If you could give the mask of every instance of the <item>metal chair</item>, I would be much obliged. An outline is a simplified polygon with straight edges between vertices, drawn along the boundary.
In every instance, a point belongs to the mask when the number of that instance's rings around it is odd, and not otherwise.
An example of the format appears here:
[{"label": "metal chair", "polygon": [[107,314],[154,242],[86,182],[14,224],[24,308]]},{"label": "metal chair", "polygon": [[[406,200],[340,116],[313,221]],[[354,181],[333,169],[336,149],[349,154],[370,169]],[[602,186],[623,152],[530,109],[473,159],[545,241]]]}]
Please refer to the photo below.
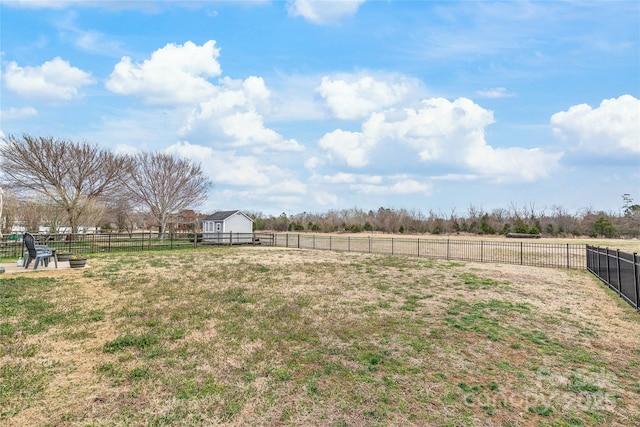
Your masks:
[{"label": "metal chair", "polygon": [[45,245],[36,245],[34,236],[29,233],[24,233],[23,240],[24,244],[27,249],[27,254],[25,254],[24,269],[28,268],[31,261],[34,261],[34,270],[37,268],[41,261],[47,267],[51,258],[53,258],[55,263],[55,267],[58,268],[56,250],[49,248]]}]

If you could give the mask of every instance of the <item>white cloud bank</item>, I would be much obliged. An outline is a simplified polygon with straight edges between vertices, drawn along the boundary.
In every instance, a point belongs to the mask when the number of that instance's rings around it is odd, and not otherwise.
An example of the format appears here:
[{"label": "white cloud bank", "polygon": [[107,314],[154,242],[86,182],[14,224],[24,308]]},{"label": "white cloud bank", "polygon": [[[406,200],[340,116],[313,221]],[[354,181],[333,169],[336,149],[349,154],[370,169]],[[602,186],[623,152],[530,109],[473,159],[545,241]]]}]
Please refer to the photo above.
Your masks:
[{"label": "white cloud bank", "polygon": [[551,118],[551,122],[555,136],[568,145],[578,150],[608,156],[623,156],[628,153],[640,154],[640,100],[630,95],[623,95],[618,98],[606,99],[602,101],[599,107],[593,108],[586,104],[572,106],[568,110],[554,114]]},{"label": "white cloud bank", "polygon": [[301,16],[306,20],[315,24],[325,25],[338,23],[341,18],[347,16],[351,16],[355,14],[360,6],[366,0],[334,0],[330,1],[322,0],[289,0],[287,4],[287,8],[289,15],[294,17]]},{"label": "white cloud bank", "polygon": [[107,89],[120,94],[141,97],[147,104],[168,107],[185,107],[189,112],[176,133],[179,137],[195,141],[202,144],[209,144],[213,141],[229,148],[246,148],[258,153],[268,150],[283,151],[300,151],[304,148],[294,139],[287,139],[264,124],[263,111],[270,111],[270,93],[262,78],[251,76],[244,80],[236,80],[226,77],[218,79],[215,83],[208,79],[222,75],[221,67],[218,61],[219,51],[214,40],[209,40],[200,47],[189,40],[182,45],[169,44],[153,52],[149,58],[140,63],[133,63],[129,57],[123,57],[115,67],[106,84]]},{"label": "white cloud bank", "polygon": [[36,109],[32,107],[17,108],[13,107],[6,110],[0,110],[0,121],[5,120],[16,120],[23,119],[36,116],[38,113]]},{"label": "white cloud bank", "polygon": [[38,66],[34,67],[29,66],[23,67],[12,61],[7,64],[2,75],[6,88],[24,98],[43,100],[53,102],[66,101],[83,96],[80,87],[96,83],[90,74],[76,67],[72,67],[68,61],[57,57]]},{"label": "white cloud bank", "polygon": [[489,89],[481,90],[476,92],[477,95],[484,98],[504,98],[511,97],[515,96],[515,94],[508,92],[506,88],[502,87],[497,87]]},{"label": "white cloud bank", "polygon": [[164,47],[153,52],[150,59],[145,60],[141,63],[135,63],[128,57],[123,57],[115,67],[106,84],[107,89],[113,92],[125,95],[133,95],[141,97],[150,104],[171,105],[178,103],[192,103],[204,100],[216,94],[216,86],[206,79],[218,76],[223,72],[218,61],[219,51],[214,40],[209,40],[200,47],[189,40],[184,45],[168,44]]},{"label": "white cloud bank", "polygon": [[[549,176],[558,166],[563,153],[549,153],[539,149],[511,148],[495,148],[488,145],[485,139],[485,128],[494,121],[492,112],[484,109],[469,99],[459,98],[452,102],[442,98],[423,99],[420,108],[394,108],[374,113],[363,123],[361,132],[344,131],[339,129],[324,135],[318,144],[327,151],[330,159],[344,162],[349,166],[357,168],[367,166],[376,151],[395,151],[408,149],[417,155],[420,161],[425,164],[435,163],[465,168],[496,181],[532,181]],[[412,158],[410,152],[407,157]]]},{"label": "white cloud bank", "polygon": [[213,138],[219,143],[223,143],[235,148],[244,147],[249,148],[256,152],[261,152],[266,149],[278,151],[300,151],[304,148],[294,139],[285,139],[278,133],[266,127],[262,116],[259,111],[263,109],[268,109],[270,93],[266,87],[262,78],[252,76],[244,80],[223,79],[215,93],[192,110],[185,125],[179,130],[182,137],[190,136],[198,139]]},{"label": "white cloud bank", "polygon": [[316,90],[322,97],[335,117],[342,119],[363,119],[373,112],[395,105],[406,99],[410,95],[414,95],[419,83],[406,78],[396,79],[391,78],[387,81],[375,80],[372,76],[350,77],[344,77],[332,79],[325,76]]}]

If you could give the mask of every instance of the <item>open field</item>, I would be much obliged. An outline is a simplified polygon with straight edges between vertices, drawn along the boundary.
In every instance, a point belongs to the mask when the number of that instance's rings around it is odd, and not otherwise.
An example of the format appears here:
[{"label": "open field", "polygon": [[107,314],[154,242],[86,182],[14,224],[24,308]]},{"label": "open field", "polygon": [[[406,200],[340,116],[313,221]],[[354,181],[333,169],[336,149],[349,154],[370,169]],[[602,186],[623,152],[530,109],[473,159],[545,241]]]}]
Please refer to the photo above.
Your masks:
[{"label": "open field", "polygon": [[10,273],[0,276],[0,424],[16,426],[51,425],[283,425],[360,426],[385,425],[484,426],[640,426],[640,316],[586,271],[444,261],[425,258],[252,246],[248,247],[206,247],[192,250],[92,255],[87,269]]},{"label": "open field", "polygon": [[399,234],[392,234],[377,232],[345,233],[331,233],[291,232],[288,234],[295,235],[300,234],[310,236],[327,236],[354,237],[365,238],[369,237],[374,238],[402,238],[411,239],[442,240],[500,242],[517,242],[547,244],[570,244],[599,246],[605,248],[607,247],[613,250],[619,249],[629,253],[640,253],[640,239],[615,239],[580,237],[548,237],[528,239],[508,238],[502,235],[490,235],[462,234],[450,235],[442,234],[438,235],[430,234],[413,234],[409,233]]}]

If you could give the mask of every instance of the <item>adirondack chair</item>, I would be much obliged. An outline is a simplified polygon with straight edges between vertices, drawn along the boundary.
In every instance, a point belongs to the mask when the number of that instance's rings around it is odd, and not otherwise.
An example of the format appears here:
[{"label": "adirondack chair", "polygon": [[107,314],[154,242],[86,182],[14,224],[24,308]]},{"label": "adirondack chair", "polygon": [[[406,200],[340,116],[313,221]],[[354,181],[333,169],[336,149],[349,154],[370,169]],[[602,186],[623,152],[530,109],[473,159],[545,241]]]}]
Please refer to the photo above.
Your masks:
[{"label": "adirondack chair", "polygon": [[24,233],[23,240],[24,244],[27,249],[27,254],[25,254],[24,269],[28,268],[30,263],[34,260],[34,270],[37,268],[41,261],[47,267],[51,258],[53,258],[57,269],[57,258],[55,249],[48,248],[46,245],[36,245],[34,236],[29,233]]}]

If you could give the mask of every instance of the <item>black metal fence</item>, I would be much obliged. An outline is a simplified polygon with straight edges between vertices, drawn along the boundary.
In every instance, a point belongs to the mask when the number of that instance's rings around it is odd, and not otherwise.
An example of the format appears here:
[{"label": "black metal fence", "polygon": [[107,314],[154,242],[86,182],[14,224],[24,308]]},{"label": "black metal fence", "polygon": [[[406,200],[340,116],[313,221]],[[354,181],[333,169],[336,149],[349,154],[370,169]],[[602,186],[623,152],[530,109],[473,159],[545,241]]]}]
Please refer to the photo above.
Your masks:
[{"label": "black metal fence", "polygon": [[[165,233],[139,232],[141,233],[121,234],[106,233],[90,234],[78,234],[34,235],[38,244],[46,244],[52,248],[56,248],[59,252],[67,252],[75,254],[84,254],[106,252],[133,252],[151,250],[158,250],[192,248],[200,246],[206,243],[219,244],[225,244],[247,239],[250,243],[253,239],[253,233],[227,233],[215,242],[204,242],[201,234],[185,233]],[[24,250],[21,237],[14,235],[10,239],[0,242],[0,258],[17,258],[23,255]]]},{"label": "black metal fence", "polygon": [[616,250],[586,245],[587,257],[587,269],[605,283],[621,297],[637,310],[640,310],[640,262],[637,253],[630,254]]},{"label": "black metal fence", "polygon": [[467,240],[451,239],[431,239],[376,236],[371,237],[278,233],[273,235],[273,246],[331,250],[354,252],[413,256],[452,260],[515,264],[533,266],[575,269],[585,269],[585,244],[562,244],[534,243],[518,241]]}]

